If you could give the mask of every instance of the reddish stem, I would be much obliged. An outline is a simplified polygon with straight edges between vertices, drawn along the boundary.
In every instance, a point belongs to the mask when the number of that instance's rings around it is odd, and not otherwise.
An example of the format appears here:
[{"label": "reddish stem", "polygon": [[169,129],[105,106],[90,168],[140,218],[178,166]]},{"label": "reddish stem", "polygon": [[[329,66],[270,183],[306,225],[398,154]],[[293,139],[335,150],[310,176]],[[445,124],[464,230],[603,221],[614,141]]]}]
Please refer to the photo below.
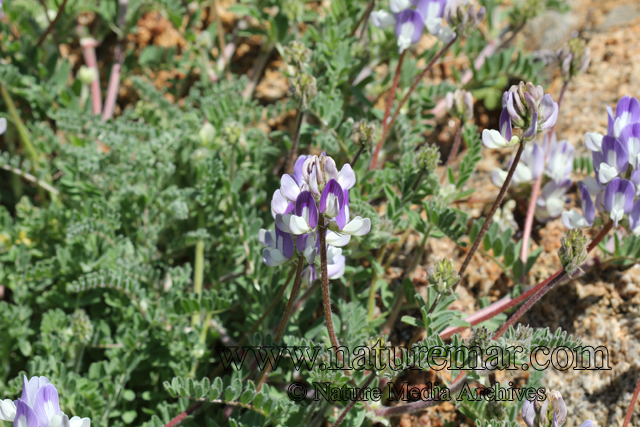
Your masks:
[{"label": "reddish stem", "polygon": [[[123,40],[119,40],[115,48],[115,62],[112,67],[106,98],[103,111],[102,122],[105,122],[113,116],[115,105],[117,98],[120,81],[120,75],[125,56],[123,46]],[[118,25],[121,30],[126,25],[125,18],[129,0],[119,0]]]},{"label": "reddish stem", "polygon": [[81,39],[80,43],[81,45],[86,66],[95,70],[96,77],[90,84],[91,92],[93,115],[99,115],[102,110],[102,103],[98,68],[96,59],[95,48],[98,44],[96,40],[90,37]]},{"label": "reddish stem", "polygon": [[399,79],[403,62],[406,52],[406,50],[401,53],[399,58],[395,73],[394,79],[389,94],[385,108],[385,112],[384,117],[382,123],[382,133],[383,135],[377,145],[373,155],[370,167],[370,171],[376,168],[378,155],[387,132],[388,127],[387,122],[390,114],[391,106],[395,97],[395,94],[399,83]]},{"label": "reddish stem", "polygon": [[187,418],[190,415],[200,408],[205,402],[198,402],[189,408],[172,419],[171,421],[164,425],[164,427],[177,427],[181,425]]},{"label": "reddish stem", "polygon": [[[58,11],[56,16],[53,21],[51,21],[49,25],[38,41],[36,47],[40,47],[48,35],[50,33],[61,16],[66,6],[67,0],[63,0],[63,2],[60,7]],[[45,14],[47,14],[47,11],[45,7]]]},{"label": "reddish stem", "polygon": [[[523,233],[521,251],[521,261],[526,264],[526,261],[528,253],[529,239],[530,238],[537,200],[541,185],[541,183],[544,172],[542,172],[536,180],[533,187],[530,201],[527,212]],[[546,164],[551,144],[551,139],[555,129],[555,124],[549,132],[549,138],[547,146],[545,150],[544,163],[543,168]],[[559,109],[560,107],[569,82],[569,80],[566,80],[563,85],[557,103]],[[521,280],[524,281],[524,274]]]},{"label": "reddish stem", "polygon": [[635,408],[638,398],[640,394],[640,379],[639,379],[634,392],[627,411],[622,427],[627,427],[629,424]]},{"label": "reddish stem", "polygon": [[[457,37],[455,37],[447,44],[434,56],[416,79],[396,109],[389,123],[385,127],[387,115],[385,115],[385,119],[383,122],[383,130],[381,138],[376,147],[372,160],[370,170],[375,169],[377,161],[378,153],[388,133],[389,129],[391,129],[402,107],[407,101],[418,85],[423,79],[426,74],[435,63],[451,46],[457,39]],[[390,109],[390,104],[389,102],[386,109]],[[396,73],[396,79],[398,74]]]}]

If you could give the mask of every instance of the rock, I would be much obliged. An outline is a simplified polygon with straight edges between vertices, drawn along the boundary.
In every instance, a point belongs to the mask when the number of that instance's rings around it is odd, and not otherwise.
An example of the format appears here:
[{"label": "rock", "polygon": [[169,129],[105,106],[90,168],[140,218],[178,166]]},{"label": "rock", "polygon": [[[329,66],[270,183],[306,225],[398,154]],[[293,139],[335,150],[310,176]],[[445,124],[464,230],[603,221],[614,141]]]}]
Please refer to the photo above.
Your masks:
[{"label": "rock", "polygon": [[625,5],[621,5],[615,8],[608,13],[603,23],[598,26],[598,31],[605,31],[630,24],[638,18],[640,17],[640,5],[635,4],[627,4]]}]

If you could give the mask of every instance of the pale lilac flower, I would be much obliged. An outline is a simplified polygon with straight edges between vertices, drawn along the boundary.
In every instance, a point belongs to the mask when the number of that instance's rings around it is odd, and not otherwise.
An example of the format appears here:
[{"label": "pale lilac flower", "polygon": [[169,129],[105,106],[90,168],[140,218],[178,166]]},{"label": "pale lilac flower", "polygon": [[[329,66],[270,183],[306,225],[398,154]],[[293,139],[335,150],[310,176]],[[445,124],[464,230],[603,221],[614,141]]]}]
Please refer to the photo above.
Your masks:
[{"label": "pale lilac flower", "polygon": [[595,133],[585,133],[584,141],[586,147],[590,150],[594,152],[602,152],[602,143],[603,135],[599,133],[593,132]]},{"label": "pale lilac flower", "polygon": [[536,415],[535,406],[534,402],[529,400],[525,399],[522,406],[521,411],[521,415],[523,420],[527,426],[532,427],[534,426]]},{"label": "pale lilac flower", "polygon": [[15,418],[16,412],[16,405],[12,400],[8,399],[3,399],[5,400],[0,401],[0,420],[12,422]]},{"label": "pale lilac flower", "polygon": [[319,212],[329,218],[336,218],[342,209],[343,210],[345,206],[344,196],[345,192],[335,179],[331,179],[323,189],[319,202]]},{"label": "pale lilac flower", "polygon": [[617,139],[611,136],[604,136],[602,140],[601,152],[596,151],[592,152],[593,164],[598,180],[602,184],[606,184],[627,170],[628,166],[628,153],[626,147]]},{"label": "pale lilac flower", "polygon": [[546,167],[546,175],[555,181],[558,182],[568,179],[573,169],[573,159],[574,147],[566,140],[557,141],[555,133],[550,136],[545,134],[545,140],[543,144],[546,151],[546,144],[550,144],[548,156],[548,161]]},{"label": "pale lilac flower", "polygon": [[288,230],[282,229],[295,235],[306,234],[314,230],[318,224],[319,214],[315,199],[309,191],[303,191],[298,197],[295,204],[295,214],[292,214],[283,216],[283,222],[288,226]]},{"label": "pale lilac flower", "polygon": [[489,148],[501,148],[514,145],[520,142],[519,138],[513,135],[512,128],[512,120],[507,109],[503,109],[499,121],[499,131],[495,130],[484,129],[482,133],[482,140],[484,145]]},{"label": "pale lilac flower", "polygon": [[568,212],[562,212],[562,221],[566,228],[570,229],[579,228],[583,228],[592,226],[595,218],[595,208],[588,190],[584,185],[581,186],[581,202],[582,214],[575,209]]},{"label": "pale lilac flower", "polygon": [[616,137],[616,138],[620,136],[623,129],[627,126],[631,124],[640,122],[640,101],[634,97],[626,96],[620,99],[616,107],[615,117],[610,106],[607,107],[608,117],[608,135]]},{"label": "pale lilac flower", "polygon": [[539,222],[546,222],[561,215],[563,209],[566,202],[566,193],[572,184],[572,183],[569,179],[559,182],[551,180],[543,186],[540,196],[536,202],[535,217]]},{"label": "pale lilac flower", "polygon": [[629,229],[636,235],[640,235],[640,199],[634,205],[629,215]]},{"label": "pale lilac flower", "polygon": [[259,232],[259,242],[265,246],[263,253],[263,261],[266,265],[271,267],[283,264],[292,258],[294,247],[292,235],[276,227],[274,231],[269,231],[262,229]]},{"label": "pale lilac flower", "polygon": [[594,427],[594,425],[593,421],[589,420],[586,421],[579,426],[581,427]]},{"label": "pale lilac flower", "polygon": [[[544,149],[539,145],[535,143],[525,147],[521,156],[520,162],[517,165],[512,178],[511,185],[515,187],[536,180],[542,173],[544,169]],[[496,167],[492,173],[491,177],[493,184],[499,187],[503,185],[508,173],[508,172]],[[509,165],[509,169],[513,162],[513,158]]]},{"label": "pale lilac flower", "polygon": [[625,179],[616,178],[607,185],[604,195],[604,206],[606,211],[610,213],[610,217],[613,221],[615,226],[617,227],[619,221],[627,214],[631,212],[634,204],[635,188],[631,182]]},{"label": "pale lilac flower", "polygon": [[399,53],[401,53],[420,40],[424,27],[423,18],[420,12],[412,9],[406,9],[397,14],[397,21],[395,29],[395,33],[399,50]]},{"label": "pale lilac flower", "polygon": [[342,249],[331,246],[327,246],[327,270],[329,279],[336,279],[343,276],[345,269],[345,263],[346,259],[342,253]]}]

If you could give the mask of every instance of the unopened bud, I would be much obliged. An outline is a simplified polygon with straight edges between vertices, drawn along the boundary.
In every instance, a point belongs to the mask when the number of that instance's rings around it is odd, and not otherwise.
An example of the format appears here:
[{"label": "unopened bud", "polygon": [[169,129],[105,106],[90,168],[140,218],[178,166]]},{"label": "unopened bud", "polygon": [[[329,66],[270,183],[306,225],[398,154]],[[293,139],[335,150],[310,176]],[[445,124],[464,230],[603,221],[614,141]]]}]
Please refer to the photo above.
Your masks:
[{"label": "unopened bud", "polygon": [[224,130],[224,134],[226,138],[227,142],[233,145],[237,143],[242,139],[243,133],[243,129],[241,125],[237,122],[232,122],[225,125]]},{"label": "unopened bud", "polygon": [[580,73],[584,72],[588,68],[591,59],[590,54],[590,50],[585,41],[578,38],[572,38],[564,48],[559,49],[556,56],[558,60],[564,80],[566,81]]},{"label": "unopened bud", "polygon": [[89,317],[83,309],[78,309],[80,310],[75,311],[73,315],[71,329],[74,337],[79,341],[86,344],[91,340],[93,333],[93,326]]},{"label": "unopened bud", "polygon": [[466,34],[475,28],[484,17],[486,10],[484,6],[480,7],[472,0],[449,0],[446,5],[444,11],[444,16],[447,22],[459,36]]},{"label": "unopened bud", "polygon": [[93,68],[92,68],[85,66],[81,66],[79,70],[78,69],[77,77],[83,84],[88,85],[92,83],[97,77],[97,71]]},{"label": "unopened bud", "polygon": [[311,50],[307,48],[302,42],[293,40],[288,46],[284,48],[284,57],[285,61],[290,65],[297,66],[300,64],[305,64],[309,62],[311,58]]},{"label": "unopened bud", "polygon": [[561,247],[558,252],[562,264],[567,274],[571,277],[574,272],[580,269],[580,265],[586,260],[588,255],[587,250],[587,237],[583,235],[582,230],[578,228],[568,230],[565,236],[561,240]]},{"label": "unopened bud", "polygon": [[450,113],[451,114],[463,120],[470,120],[473,116],[473,97],[471,93],[462,89],[458,89],[454,92],[449,92],[445,97],[447,108]]},{"label": "unopened bud", "polygon": [[303,71],[297,71],[290,80],[290,91],[294,98],[298,99],[301,103],[302,108],[306,108],[308,102],[314,99],[317,95],[316,79],[311,75]]},{"label": "unopened bud", "polygon": [[206,122],[201,128],[199,132],[199,136],[202,146],[207,146],[213,143],[216,135],[216,130],[214,126],[210,122]]},{"label": "unopened bud", "polygon": [[484,326],[480,326],[472,330],[470,338],[468,339],[467,346],[472,347],[477,346],[484,350],[490,347],[493,342],[492,338],[493,334],[489,329]]},{"label": "unopened bud", "polygon": [[354,124],[352,130],[352,134],[351,138],[356,145],[363,146],[367,146],[372,144],[376,130],[376,125],[373,123],[368,123],[364,118]]},{"label": "unopened bud", "polygon": [[437,293],[443,294],[449,291],[457,283],[459,278],[453,260],[448,260],[445,258],[437,262],[427,270],[427,276],[428,283],[436,287]]},{"label": "unopened bud", "polygon": [[424,145],[418,152],[416,159],[417,165],[419,169],[423,171],[428,175],[435,171],[437,167],[440,162],[440,152],[437,146],[430,144],[428,145]]}]

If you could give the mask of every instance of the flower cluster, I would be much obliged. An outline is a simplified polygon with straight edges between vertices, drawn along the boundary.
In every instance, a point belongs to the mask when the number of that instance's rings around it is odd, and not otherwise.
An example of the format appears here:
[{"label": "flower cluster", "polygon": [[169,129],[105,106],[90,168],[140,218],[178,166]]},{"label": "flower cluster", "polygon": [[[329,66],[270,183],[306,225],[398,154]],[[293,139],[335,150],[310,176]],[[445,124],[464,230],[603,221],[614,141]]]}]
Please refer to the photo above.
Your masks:
[{"label": "flower cluster", "polygon": [[14,427],[90,427],[90,419],[75,416],[70,419],[60,410],[58,394],[56,387],[52,385],[46,377],[32,377],[29,381],[25,375],[23,378],[23,390],[20,398],[14,401],[7,399],[0,401],[0,420],[12,422]]},{"label": "flower cluster", "polygon": [[379,28],[387,28],[395,25],[395,34],[397,41],[399,52],[401,53],[420,40],[425,26],[429,32],[446,42],[450,41],[456,35],[451,28],[443,24],[443,14],[447,0],[390,0],[390,7],[391,13],[385,10],[375,11],[371,13],[371,20],[373,25]]},{"label": "flower cluster", "polygon": [[327,264],[329,278],[334,279],[342,276],[345,268],[345,259],[340,248],[349,243],[351,236],[362,236],[369,233],[371,226],[370,219],[357,216],[351,220],[349,210],[349,190],[355,185],[356,179],[355,173],[349,164],[345,164],[339,172],[333,159],[323,153],[319,156],[300,156],[295,163],[293,174],[282,175],[280,188],[274,192],[271,207],[276,226],[274,231],[260,230],[259,240],[266,247],[263,252],[263,260],[267,266],[277,266],[290,261],[297,249],[298,256],[303,256],[309,265],[303,273],[303,279],[309,282],[316,277],[314,264],[320,250],[320,233],[324,233],[327,244]]},{"label": "flower cluster", "polygon": [[503,109],[499,121],[499,130],[491,130],[485,129],[482,134],[483,144],[489,148],[500,148],[518,144],[522,139],[513,133],[514,128],[523,130],[522,138],[526,141],[533,141],[538,134],[549,129],[556,124],[558,113],[558,105],[549,94],[545,94],[541,86],[535,86],[531,83],[520,82],[518,86],[513,86],[503,94],[502,105]]},{"label": "flower cluster", "polygon": [[[561,426],[565,423],[567,415],[567,409],[562,397],[558,391],[550,390],[546,390],[546,399],[543,401],[535,401],[525,400],[521,410],[521,415],[525,424],[529,427],[557,427]],[[590,419],[580,425],[580,427],[593,427],[593,423]]]},{"label": "flower cluster", "polygon": [[[528,185],[544,174],[550,180],[543,186],[540,196],[536,202],[535,216],[538,221],[545,222],[560,216],[566,201],[566,194],[572,183],[570,177],[573,167],[573,161],[574,147],[566,140],[557,141],[555,133],[545,135],[542,144],[535,142],[525,147],[520,160],[516,168],[510,185],[516,187]],[[492,173],[492,181],[496,186],[501,187],[506,179],[507,172],[497,167]],[[548,151],[547,162],[545,167],[545,155]]]},{"label": "flower cluster", "polygon": [[[580,184],[582,214],[576,210],[562,213],[563,224],[569,229],[588,227],[593,225],[597,208],[600,213],[608,214],[616,227],[629,214],[628,227],[636,234],[640,234],[640,200],[635,201],[640,183],[640,100],[626,96],[617,103],[615,117],[610,107],[607,108],[609,119],[607,134],[589,133],[585,134],[585,146],[591,151],[595,176],[588,176]],[[591,197],[595,195],[595,205]]]},{"label": "flower cluster", "polygon": [[458,89],[454,92],[448,92],[445,97],[446,105],[449,112],[461,120],[468,121],[473,117],[473,97],[471,93],[462,89]]}]

